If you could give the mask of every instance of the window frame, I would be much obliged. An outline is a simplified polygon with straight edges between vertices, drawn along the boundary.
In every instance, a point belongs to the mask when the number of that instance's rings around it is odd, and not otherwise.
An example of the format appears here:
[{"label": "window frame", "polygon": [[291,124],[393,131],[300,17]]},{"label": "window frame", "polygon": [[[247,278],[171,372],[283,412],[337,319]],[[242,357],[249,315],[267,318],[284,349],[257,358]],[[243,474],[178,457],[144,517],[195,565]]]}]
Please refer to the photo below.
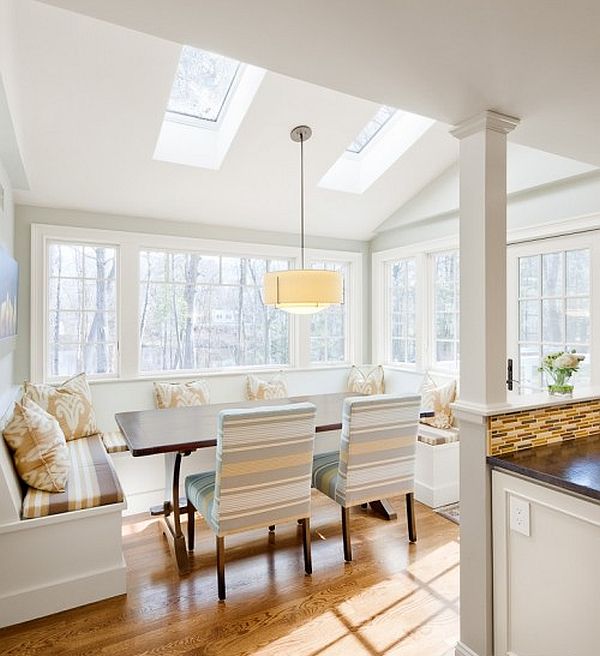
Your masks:
[{"label": "window frame", "polygon": [[[239,242],[175,236],[155,233],[133,232],[44,224],[32,224],[30,254],[31,277],[30,294],[30,378],[36,381],[65,380],[49,377],[47,372],[48,250],[48,242],[103,244],[117,248],[117,277],[115,284],[117,299],[117,358],[115,374],[96,376],[90,374],[90,380],[101,381],[154,379],[158,376],[165,379],[188,378],[195,375],[232,374],[238,372],[333,368],[345,366],[350,362],[361,360],[363,335],[362,326],[362,252],[307,248],[306,261],[338,261],[349,265],[349,273],[345,296],[348,330],[346,342],[347,362],[310,364],[310,316],[290,315],[289,344],[290,352],[289,365],[263,365],[155,372],[140,372],[139,303],[139,253],[144,250],[199,252],[205,255],[236,256],[273,259],[288,259],[292,268],[300,267],[300,251],[298,247],[249,242]],[[125,281],[135,281],[132,285]]]},{"label": "window frame", "polygon": [[591,362],[589,386],[600,385],[600,367],[598,361],[600,354],[600,345],[593,338],[593,327],[600,325],[600,298],[596,295],[600,294],[600,286],[597,281],[600,275],[600,232],[596,231],[583,234],[558,237],[546,237],[541,239],[524,241],[510,245],[507,252],[507,358],[513,359],[514,375],[515,380],[521,380],[519,349],[519,258],[536,255],[541,255],[559,252],[588,249],[590,253],[590,287],[589,291],[590,309],[590,337],[589,350]]},{"label": "window frame", "polygon": [[456,253],[458,257],[459,272],[457,285],[458,297],[458,313],[455,312],[458,319],[457,323],[458,333],[455,338],[446,340],[449,342],[454,342],[457,348],[460,349],[460,254],[458,246],[432,250],[426,253],[427,261],[427,269],[426,273],[427,287],[427,303],[428,303],[426,336],[427,342],[426,348],[428,365],[427,370],[444,375],[458,376],[460,368],[460,357],[455,361],[457,366],[441,366],[439,361],[436,360],[436,341],[437,343],[435,320],[436,322],[435,295],[435,256],[440,255],[450,255]]},{"label": "window frame", "polygon": [[[426,371],[444,376],[458,376],[458,371],[445,368],[435,368],[433,358],[433,309],[434,305],[433,282],[433,259],[431,255],[458,250],[458,240],[445,238],[390,249],[374,253],[372,257],[372,322],[373,360],[398,369],[422,373]],[[388,291],[388,277],[392,264],[400,259],[416,259],[416,302],[415,306],[416,316],[415,326],[416,332],[416,363],[392,363],[391,358],[391,332],[390,295]]]}]

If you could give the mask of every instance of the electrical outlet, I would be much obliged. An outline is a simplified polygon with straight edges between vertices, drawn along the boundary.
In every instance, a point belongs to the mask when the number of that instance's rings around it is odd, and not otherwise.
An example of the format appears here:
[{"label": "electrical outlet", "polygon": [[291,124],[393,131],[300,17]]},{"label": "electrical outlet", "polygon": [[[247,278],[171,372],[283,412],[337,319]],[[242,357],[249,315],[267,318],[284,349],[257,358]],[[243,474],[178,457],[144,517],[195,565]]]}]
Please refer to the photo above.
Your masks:
[{"label": "electrical outlet", "polygon": [[511,495],[509,500],[510,522],[510,529],[528,537],[530,536],[530,504],[521,498]]}]

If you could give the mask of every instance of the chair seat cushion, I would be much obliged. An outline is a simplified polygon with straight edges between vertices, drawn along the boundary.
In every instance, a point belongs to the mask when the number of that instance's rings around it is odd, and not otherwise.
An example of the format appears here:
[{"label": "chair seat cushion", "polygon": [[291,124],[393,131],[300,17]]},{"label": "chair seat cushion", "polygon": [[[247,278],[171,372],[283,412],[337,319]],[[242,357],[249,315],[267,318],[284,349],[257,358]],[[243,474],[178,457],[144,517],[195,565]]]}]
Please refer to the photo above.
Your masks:
[{"label": "chair seat cushion", "polygon": [[120,430],[105,432],[101,434],[101,438],[107,453],[111,453],[124,452],[129,450],[128,444]]},{"label": "chair seat cushion", "polygon": [[123,501],[123,493],[116,473],[98,434],[89,437],[76,439],[67,442],[70,464],[69,476],[63,492],[47,492],[32,488],[28,489],[23,501],[22,514],[23,519],[29,519],[116,503]]},{"label": "chair seat cushion", "polygon": [[337,451],[315,455],[313,459],[313,463],[312,486],[328,496],[332,499],[336,501],[336,490],[338,481],[339,459],[339,454]]},{"label": "chair seat cushion", "polygon": [[218,532],[218,528],[214,521],[212,512],[215,494],[215,471],[195,474],[186,477],[185,484],[185,488],[187,497],[197,511],[201,514],[212,529]]}]

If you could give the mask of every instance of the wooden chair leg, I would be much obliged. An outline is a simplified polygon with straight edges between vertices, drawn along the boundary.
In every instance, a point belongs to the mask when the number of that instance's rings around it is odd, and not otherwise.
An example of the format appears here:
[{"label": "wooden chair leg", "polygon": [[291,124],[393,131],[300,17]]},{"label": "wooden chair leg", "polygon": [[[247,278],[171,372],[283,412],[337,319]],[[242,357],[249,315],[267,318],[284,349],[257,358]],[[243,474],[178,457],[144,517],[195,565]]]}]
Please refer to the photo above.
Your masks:
[{"label": "wooden chair leg", "polygon": [[304,518],[302,521],[303,553],[304,557],[305,572],[309,575],[312,574],[312,564],[311,543],[310,522],[310,518]]},{"label": "wooden chair leg", "polygon": [[195,509],[193,505],[188,501],[187,512],[187,519],[188,547],[188,551],[193,551],[195,547]]},{"label": "wooden chair leg", "polygon": [[268,528],[269,532],[274,532],[275,530],[275,525],[270,525]]},{"label": "wooden chair leg", "polygon": [[343,542],[344,552],[344,557],[345,561],[350,562],[352,561],[352,549],[351,545],[350,524],[350,508],[341,507],[342,525]]},{"label": "wooden chair leg", "polygon": [[216,536],[216,543],[217,567],[218,597],[220,601],[224,601],[226,597],[225,574],[225,552],[224,537]]},{"label": "wooden chair leg", "polygon": [[409,541],[414,544],[417,540],[417,535],[415,514],[414,505],[414,493],[406,493],[406,506]]}]

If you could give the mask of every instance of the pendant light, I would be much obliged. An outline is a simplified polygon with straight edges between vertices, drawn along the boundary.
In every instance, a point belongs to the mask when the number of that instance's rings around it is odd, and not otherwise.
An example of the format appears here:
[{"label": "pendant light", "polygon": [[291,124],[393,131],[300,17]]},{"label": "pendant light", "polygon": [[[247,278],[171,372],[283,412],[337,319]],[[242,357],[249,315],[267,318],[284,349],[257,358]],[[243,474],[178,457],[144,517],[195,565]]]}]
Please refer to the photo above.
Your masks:
[{"label": "pendant light", "polygon": [[271,272],[266,273],[264,277],[264,303],[294,314],[311,314],[322,311],[331,305],[343,303],[343,280],[340,272],[320,269],[307,269],[305,258],[304,174],[304,143],[312,136],[312,129],[307,126],[297,126],[291,131],[290,136],[293,142],[300,143],[300,191],[301,237],[301,269]]}]

